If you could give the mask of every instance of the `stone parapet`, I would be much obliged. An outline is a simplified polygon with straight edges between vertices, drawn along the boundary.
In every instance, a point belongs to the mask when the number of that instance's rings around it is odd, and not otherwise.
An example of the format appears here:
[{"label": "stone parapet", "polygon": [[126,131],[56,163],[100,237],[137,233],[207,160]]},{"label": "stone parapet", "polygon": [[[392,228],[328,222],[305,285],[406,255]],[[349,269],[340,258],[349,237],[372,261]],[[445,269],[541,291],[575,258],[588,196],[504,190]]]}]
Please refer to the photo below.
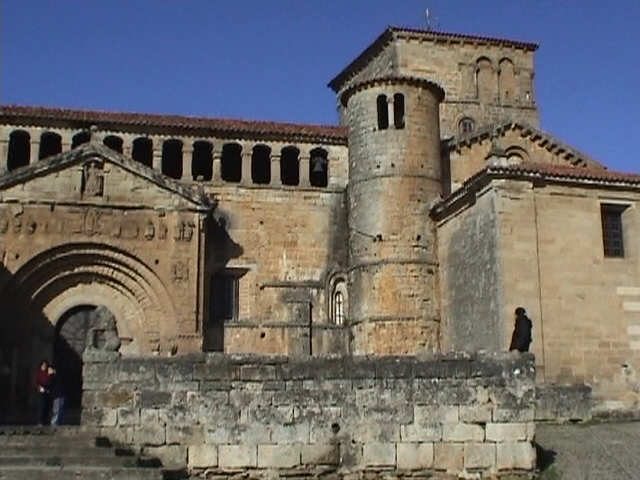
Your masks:
[{"label": "stone parapet", "polygon": [[422,357],[337,357],[296,358],[210,354],[195,354],[182,357],[162,358],[87,358],[84,369],[83,423],[100,428],[102,435],[161,455],[166,449],[172,462],[183,461],[193,471],[209,470],[220,471],[300,470],[328,469],[339,475],[345,472],[385,471],[391,476],[409,471],[454,476],[472,472],[482,478],[508,472],[525,474],[535,468],[534,432],[535,390],[534,356],[528,354],[462,355]]}]

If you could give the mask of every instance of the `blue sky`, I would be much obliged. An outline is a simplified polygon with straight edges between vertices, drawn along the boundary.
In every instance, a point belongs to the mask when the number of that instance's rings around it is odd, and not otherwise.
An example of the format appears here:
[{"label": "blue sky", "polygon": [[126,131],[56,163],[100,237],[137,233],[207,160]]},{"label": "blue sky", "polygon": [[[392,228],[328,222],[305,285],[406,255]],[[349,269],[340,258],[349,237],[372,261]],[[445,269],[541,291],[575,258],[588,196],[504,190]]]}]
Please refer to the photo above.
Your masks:
[{"label": "blue sky", "polygon": [[640,172],[640,154],[635,140],[640,137],[640,2],[634,0],[357,0],[0,0],[0,103],[12,104],[210,116],[303,123],[336,124],[335,97],[326,84],[389,25],[417,28],[426,28],[425,9],[429,6],[441,31],[501,37],[537,42],[535,87],[543,129],[617,170]]}]

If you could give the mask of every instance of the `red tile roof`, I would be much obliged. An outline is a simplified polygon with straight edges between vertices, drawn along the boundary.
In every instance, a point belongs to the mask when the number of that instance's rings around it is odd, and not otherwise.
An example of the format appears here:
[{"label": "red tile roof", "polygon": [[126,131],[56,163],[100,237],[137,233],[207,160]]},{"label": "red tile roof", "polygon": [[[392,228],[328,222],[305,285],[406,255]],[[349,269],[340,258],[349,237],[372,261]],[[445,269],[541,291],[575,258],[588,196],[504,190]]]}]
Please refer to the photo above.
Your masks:
[{"label": "red tile roof", "polygon": [[101,128],[108,128],[124,130],[131,128],[144,128],[176,130],[212,135],[228,135],[233,134],[255,136],[263,138],[305,141],[319,141],[347,145],[347,131],[345,127],[318,125],[296,124],[202,117],[101,111],[26,106],[0,105],[0,121],[26,124],[51,124],[87,128],[94,124]]},{"label": "red tile roof", "polygon": [[496,175],[505,174],[510,176],[519,175],[531,177],[536,177],[551,180],[564,180],[581,181],[587,183],[601,183],[640,186],[640,174],[610,171],[602,168],[578,167],[526,162],[514,165],[502,166],[490,165],[484,171],[489,174]]},{"label": "red tile roof", "polygon": [[616,172],[599,168],[554,165],[525,162],[520,164],[508,165],[489,165],[466,180],[463,185],[436,205],[431,211],[432,215],[436,218],[442,218],[447,215],[449,211],[461,202],[469,192],[477,191],[493,179],[521,179],[533,181],[553,182],[580,187],[594,186],[601,188],[623,189],[636,190],[640,189],[640,174]]},{"label": "red tile roof", "polygon": [[538,44],[534,43],[511,40],[493,37],[486,37],[474,35],[452,33],[397,27],[389,27],[378,37],[355,59],[329,82],[328,86],[338,93],[347,79],[360,70],[388,44],[394,37],[409,36],[419,37],[422,40],[429,40],[441,42],[462,43],[475,43],[496,46],[502,46],[534,51],[538,48]]}]

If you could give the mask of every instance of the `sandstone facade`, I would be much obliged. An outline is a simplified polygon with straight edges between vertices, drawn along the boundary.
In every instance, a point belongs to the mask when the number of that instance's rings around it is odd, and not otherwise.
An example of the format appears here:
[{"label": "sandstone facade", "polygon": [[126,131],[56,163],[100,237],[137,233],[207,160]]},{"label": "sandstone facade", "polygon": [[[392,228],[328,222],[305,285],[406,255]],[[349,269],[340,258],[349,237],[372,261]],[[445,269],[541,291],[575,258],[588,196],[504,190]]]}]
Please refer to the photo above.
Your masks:
[{"label": "sandstone facade", "polygon": [[[611,173],[601,164],[540,130],[533,81],[533,43],[391,28],[385,32],[329,84],[336,93],[341,126],[318,126],[9,106],[0,107],[0,361],[3,367],[1,381],[11,407],[25,403],[35,363],[66,349],[81,356],[87,324],[77,315],[84,309],[105,305],[116,317],[123,357],[180,355],[203,351],[284,356],[414,355],[452,351],[506,350],[511,332],[513,310],[522,304],[534,319],[534,341],[539,383],[592,384],[601,408],[637,408],[639,254],[637,250],[639,177]],[[481,465],[487,449],[481,445],[469,458]],[[442,446],[434,446],[434,459],[442,457]],[[385,458],[373,445],[370,456]]]}]

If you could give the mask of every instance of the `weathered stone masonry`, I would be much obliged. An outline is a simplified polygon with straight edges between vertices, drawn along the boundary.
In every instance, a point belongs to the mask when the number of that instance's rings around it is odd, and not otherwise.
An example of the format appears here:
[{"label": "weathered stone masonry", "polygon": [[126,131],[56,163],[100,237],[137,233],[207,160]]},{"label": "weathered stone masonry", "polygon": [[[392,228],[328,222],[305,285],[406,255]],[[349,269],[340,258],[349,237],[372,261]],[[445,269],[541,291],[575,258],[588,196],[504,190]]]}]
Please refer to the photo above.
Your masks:
[{"label": "weathered stone masonry", "polygon": [[196,354],[171,358],[113,358],[85,361],[84,424],[102,427],[103,434],[140,447],[174,461],[187,461],[191,469],[292,469],[323,465],[336,469],[413,471],[460,473],[464,471],[488,474],[534,467],[534,356],[503,354],[488,356],[402,357],[294,358],[211,354]]}]

